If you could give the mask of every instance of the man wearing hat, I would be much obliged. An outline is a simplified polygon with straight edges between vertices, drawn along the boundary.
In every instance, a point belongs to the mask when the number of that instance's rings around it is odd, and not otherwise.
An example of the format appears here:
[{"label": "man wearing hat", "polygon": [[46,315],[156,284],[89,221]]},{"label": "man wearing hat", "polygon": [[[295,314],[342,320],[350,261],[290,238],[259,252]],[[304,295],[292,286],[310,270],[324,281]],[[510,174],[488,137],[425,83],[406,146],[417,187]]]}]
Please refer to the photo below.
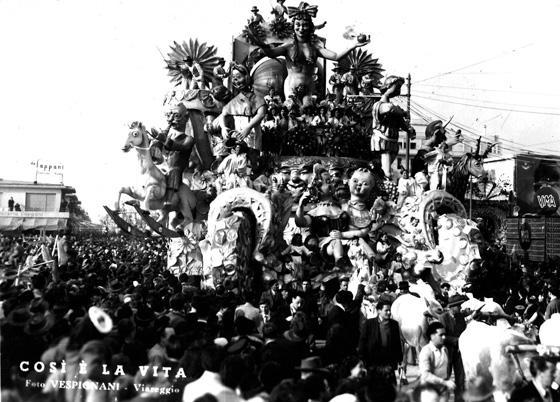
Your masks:
[{"label": "man wearing hat", "polygon": [[358,88],[359,80],[356,74],[356,67],[351,65],[350,70],[343,74],[342,78],[342,82],[344,85],[343,94],[344,96],[353,95],[358,95]]},{"label": "man wearing hat", "polygon": [[259,13],[259,9],[255,6],[253,6],[251,10],[252,14],[250,18],[248,20],[248,25],[259,25],[263,23],[264,23],[264,19],[262,15],[260,14]]},{"label": "man wearing hat", "polygon": [[449,375],[451,375],[451,370],[453,370],[456,385],[455,394],[455,400],[460,402],[464,388],[465,376],[461,353],[458,346],[459,337],[466,328],[465,318],[460,308],[463,303],[468,300],[467,296],[456,294],[448,297],[447,308],[441,316],[439,321],[443,324],[446,332],[445,343],[448,352],[450,365],[449,366]]},{"label": "man wearing hat", "polygon": [[301,379],[304,380],[314,374],[321,374],[325,375],[330,374],[328,370],[322,367],[321,359],[317,356],[312,356],[301,360],[300,366],[296,367],[295,366],[295,370],[301,372]]},{"label": "man wearing hat", "polygon": [[335,102],[338,105],[342,100],[343,95],[344,83],[342,79],[342,75],[340,73],[340,68],[336,64],[332,70],[334,74],[329,78],[329,84],[332,85],[332,93],[336,95]]},{"label": "man wearing hat", "polygon": [[214,67],[213,71],[213,75],[212,79],[213,83],[213,87],[215,88],[219,86],[223,86],[224,79],[225,79],[229,76],[229,72],[225,69],[225,59],[221,57],[219,57],[217,62],[218,64]]}]

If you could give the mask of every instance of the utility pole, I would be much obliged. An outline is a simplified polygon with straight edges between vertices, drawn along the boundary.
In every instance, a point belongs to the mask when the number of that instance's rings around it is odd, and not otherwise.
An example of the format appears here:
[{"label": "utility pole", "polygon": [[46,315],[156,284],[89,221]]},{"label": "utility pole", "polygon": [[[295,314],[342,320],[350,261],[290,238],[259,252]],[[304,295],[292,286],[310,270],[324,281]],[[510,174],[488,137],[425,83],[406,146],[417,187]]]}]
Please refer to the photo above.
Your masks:
[{"label": "utility pole", "polygon": [[[407,77],[407,113],[409,122],[410,124],[411,118],[411,111],[410,107],[411,99],[411,77],[410,72]],[[410,138],[408,133],[407,132],[406,141],[406,169],[409,175],[410,175]]]}]

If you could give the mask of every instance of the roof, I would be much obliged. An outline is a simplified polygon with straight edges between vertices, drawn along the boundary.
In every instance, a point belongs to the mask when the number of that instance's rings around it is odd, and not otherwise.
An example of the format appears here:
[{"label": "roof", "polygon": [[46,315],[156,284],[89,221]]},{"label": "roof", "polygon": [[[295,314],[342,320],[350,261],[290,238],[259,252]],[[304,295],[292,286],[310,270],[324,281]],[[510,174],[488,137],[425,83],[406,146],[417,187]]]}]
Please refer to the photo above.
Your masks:
[{"label": "roof", "polygon": [[0,178],[0,188],[5,187],[34,187],[41,188],[64,189],[68,189],[73,187],[62,184],[42,183],[38,183],[27,181],[9,180],[5,180]]}]

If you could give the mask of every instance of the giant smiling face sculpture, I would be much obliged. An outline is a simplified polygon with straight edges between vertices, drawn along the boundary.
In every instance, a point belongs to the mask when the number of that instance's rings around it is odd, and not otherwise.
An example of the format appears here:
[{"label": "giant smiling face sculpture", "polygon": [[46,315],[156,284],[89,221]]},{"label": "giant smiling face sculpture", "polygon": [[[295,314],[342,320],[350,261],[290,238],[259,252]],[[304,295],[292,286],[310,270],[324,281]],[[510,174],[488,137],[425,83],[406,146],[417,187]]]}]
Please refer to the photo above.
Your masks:
[{"label": "giant smiling face sculpture", "polygon": [[350,191],[353,198],[363,199],[368,198],[375,185],[375,179],[372,173],[365,169],[357,169],[352,175],[348,183]]}]

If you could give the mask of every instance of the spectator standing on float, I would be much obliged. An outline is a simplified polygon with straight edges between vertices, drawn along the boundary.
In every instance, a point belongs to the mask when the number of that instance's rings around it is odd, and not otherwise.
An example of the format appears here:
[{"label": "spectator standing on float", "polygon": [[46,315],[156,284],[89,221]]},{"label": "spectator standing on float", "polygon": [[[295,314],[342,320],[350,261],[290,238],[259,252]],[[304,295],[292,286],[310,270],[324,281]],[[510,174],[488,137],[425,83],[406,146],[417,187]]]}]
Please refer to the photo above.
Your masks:
[{"label": "spectator standing on float", "polygon": [[10,197],[9,201],[8,199],[8,205],[9,211],[13,211],[14,209],[14,202],[13,197]]}]

